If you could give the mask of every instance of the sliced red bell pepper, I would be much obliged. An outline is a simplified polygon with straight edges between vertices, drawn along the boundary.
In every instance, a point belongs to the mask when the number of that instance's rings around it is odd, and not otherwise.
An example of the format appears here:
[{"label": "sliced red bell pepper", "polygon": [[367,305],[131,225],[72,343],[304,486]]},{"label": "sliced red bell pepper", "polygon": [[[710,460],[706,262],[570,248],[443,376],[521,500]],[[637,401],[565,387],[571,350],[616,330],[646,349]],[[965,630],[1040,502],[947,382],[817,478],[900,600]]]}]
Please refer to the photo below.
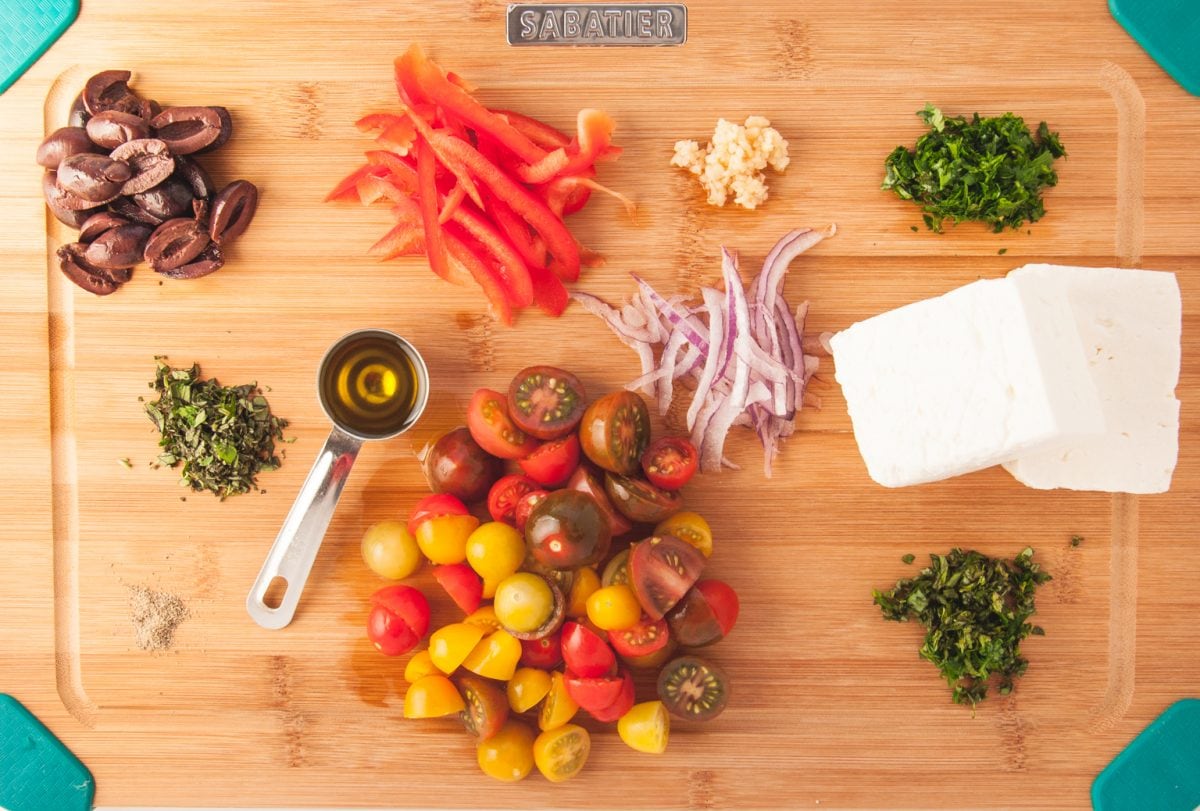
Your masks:
[{"label": "sliced red bell pepper", "polygon": [[418,202],[425,234],[426,253],[432,270],[439,276],[445,279],[450,278],[450,274],[447,250],[442,227],[438,221],[437,203],[438,199],[435,182],[436,167],[433,153],[430,147],[422,141],[417,144],[416,148],[418,188],[420,192]]},{"label": "sliced red bell pepper", "polygon": [[410,153],[416,137],[416,129],[411,121],[406,117],[400,121],[385,128],[376,138],[376,142],[400,155],[406,155]]},{"label": "sliced red bell pepper", "polygon": [[447,250],[454,259],[466,269],[482,289],[491,304],[495,309],[497,318],[506,325],[512,325],[512,309],[505,292],[505,287],[498,273],[466,243],[467,236],[456,223],[448,223],[444,228],[443,236]]},{"label": "sliced red bell pepper", "polygon": [[358,199],[357,185],[360,180],[368,176],[381,176],[386,174],[386,168],[368,164],[359,167],[340,181],[328,195],[324,198],[325,202]]},{"label": "sliced red bell pepper", "polygon": [[534,302],[538,308],[550,315],[557,317],[565,310],[569,300],[568,292],[558,277],[548,268],[543,265],[529,267],[533,290]]},{"label": "sliced red bell pepper", "polygon": [[386,261],[401,256],[409,256],[424,255],[425,250],[423,230],[420,224],[400,222],[390,230],[379,240],[368,249],[368,253],[379,257],[380,261]]},{"label": "sliced red bell pepper", "polygon": [[450,220],[461,205],[466,196],[465,190],[461,183],[456,183],[449,193],[445,197],[439,215],[439,223],[444,223]]},{"label": "sliced red bell pepper", "polygon": [[449,81],[439,68],[426,58],[419,46],[414,44],[394,62],[398,86],[417,103],[423,100],[437,105],[445,113],[459,119],[480,133],[492,137],[527,163],[536,163],[544,157],[546,152],[499,115],[487,109],[462,88]]},{"label": "sliced red bell pepper", "polygon": [[540,252],[534,242],[534,236],[527,223],[514,213],[510,207],[490,193],[485,196],[485,211],[492,218],[529,266],[545,267],[546,257],[543,244]]},{"label": "sliced red bell pepper", "polygon": [[381,177],[373,175],[368,175],[358,181],[357,188],[360,201],[365,205],[369,205],[383,198],[396,202],[409,196],[391,180],[392,174],[385,177]]},{"label": "sliced red bell pepper", "polygon": [[524,182],[534,184],[545,183],[558,176],[574,175],[591,168],[598,157],[611,146],[611,137],[614,127],[611,117],[598,109],[584,109],[577,115],[577,135],[575,141],[564,147],[560,147],[549,154],[539,163],[518,169],[518,174]]},{"label": "sliced red bell pepper", "polygon": [[452,141],[461,140],[441,129],[434,129],[415,111],[411,117],[423,142],[429,145],[443,166],[453,174],[460,184],[464,186],[464,191],[477,206],[483,207],[482,199],[469,171],[458,158],[445,152],[444,148],[434,136],[441,135]]},{"label": "sliced red bell pepper", "polygon": [[363,116],[355,122],[355,127],[361,131],[366,132],[372,132],[378,130],[383,130],[404,120],[405,116],[394,113],[372,113]]},{"label": "sliced red bell pepper", "polygon": [[559,260],[565,273],[564,280],[575,281],[580,270],[578,246],[560,218],[555,216],[542,200],[508,176],[471,145],[442,131],[432,131],[431,142],[439,151],[439,155],[445,154],[460,162],[468,172],[498,198],[506,203],[536,231],[544,238],[549,252]]},{"label": "sliced red bell pepper", "polygon": [[530,273],[523,258],[514,247],[510,241],[473,208],[461,205],[453,214],[453,221],[459,225],[489,254],[496,260],[498,270],[504,283],[511,304],[515,307],[525,307],[533,302],[534,294]]},{"label": "sliced red bell pepper", "polygon": [[549,151],[562,147],[566,147],[571,141],[570,137],[559,130],[537,119],[509,110],[494,110],[495,113],[506,118],[511,125],[540,147]]}]

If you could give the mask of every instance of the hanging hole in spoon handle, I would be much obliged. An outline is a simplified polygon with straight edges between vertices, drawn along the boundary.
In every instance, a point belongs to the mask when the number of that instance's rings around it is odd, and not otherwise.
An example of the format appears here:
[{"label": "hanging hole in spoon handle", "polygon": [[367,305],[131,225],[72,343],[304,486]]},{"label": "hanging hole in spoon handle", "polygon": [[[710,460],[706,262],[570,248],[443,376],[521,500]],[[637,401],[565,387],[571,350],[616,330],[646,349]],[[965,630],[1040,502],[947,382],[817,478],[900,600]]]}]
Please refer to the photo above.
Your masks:
[{"label": "hanging hole in spoon handle", "polygon": [[[363,441],[334,427],[312,467],[289,513],[247,598],[247,610],[257,624],[268,629],[282,629],[292,621],[301,595],[342,491]],[[281,580],[283,591],[279,594]]]}]

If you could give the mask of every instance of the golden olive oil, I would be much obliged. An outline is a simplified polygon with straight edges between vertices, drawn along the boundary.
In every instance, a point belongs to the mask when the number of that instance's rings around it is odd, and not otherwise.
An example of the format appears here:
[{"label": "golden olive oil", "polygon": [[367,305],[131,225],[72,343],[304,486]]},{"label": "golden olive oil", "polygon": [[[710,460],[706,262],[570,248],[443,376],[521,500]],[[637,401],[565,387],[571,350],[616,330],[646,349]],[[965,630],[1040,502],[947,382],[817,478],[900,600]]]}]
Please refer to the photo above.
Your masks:
[{"label": "golden olive oil", "polygon": [[347,430],[366,439],[372,439],[390,436],[405,428],[422,398],[421,379],[415,361],[395,337],[383,332],[364,332],[355,335],[333,349],[325,362],[320,381],[322,400],[334,421]]}]

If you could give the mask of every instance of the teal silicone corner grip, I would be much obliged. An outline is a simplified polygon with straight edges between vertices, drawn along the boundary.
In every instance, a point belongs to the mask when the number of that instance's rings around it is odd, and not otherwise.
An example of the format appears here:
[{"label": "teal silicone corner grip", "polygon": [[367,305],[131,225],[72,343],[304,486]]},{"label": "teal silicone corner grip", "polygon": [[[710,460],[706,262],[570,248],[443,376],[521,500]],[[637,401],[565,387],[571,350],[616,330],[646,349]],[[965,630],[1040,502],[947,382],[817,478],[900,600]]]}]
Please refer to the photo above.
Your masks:
[{"label": "teal silicone corner grip", "polygon": [[4,92],[31,67],[34,62],[60,37],[76,18],[79,12],[79,0],[4,0],[0,5],[0,93]]},{"label": "teal silicone corner grip", "polygon": [[6,694],[0,694],[0,807],[9,811],[44,811],[49,808],[58,811],[85,811],[92,807],[95,788],[92,776],[85,766],[31,713],[14,698]]},{"label": "teal silicone corner grip", "polygon": [[1109,10],[1118,22],[1164,70],[1191,94],[1200,96],[1200,3],[1195,0],[1109,0]]},{"label": "teal silicone corner grip", "polygon": [[1184,699],[1173,704],[1131,742],[1098,776],[1092,786],[1091,797],[1094,811],[1194,811],[1200,807],[1200,699]]}]

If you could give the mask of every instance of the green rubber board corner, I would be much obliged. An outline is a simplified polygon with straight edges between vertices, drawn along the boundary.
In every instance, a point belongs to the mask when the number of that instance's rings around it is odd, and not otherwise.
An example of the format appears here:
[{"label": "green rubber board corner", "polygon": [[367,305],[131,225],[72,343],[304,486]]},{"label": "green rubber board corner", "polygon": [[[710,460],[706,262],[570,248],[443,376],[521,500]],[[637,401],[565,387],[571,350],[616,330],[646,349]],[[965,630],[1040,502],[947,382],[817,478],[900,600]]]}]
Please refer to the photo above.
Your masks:
[{"label": "green rubber board corner", "polygon": [[79,0],[1,0],[0,5],[0,93],[6,91],[65,31],[77,17],[79,10]]},{"label": "green rubber board corner", "polygon": [[1114,17],[1160,66],[1191,94],[1200,96],[1200,2],[1196,0],[1109,0],[1109,8]]},{"label": "green rubber board corner", "polygon": [[1092,786],[1092,804],[1096,811],[1192,811],[1200,807],[1200,698],[1177,701],[1135,738],[1097,777]]},{"label": "green rubber board corner", "polygon": [[77,811],[92,809],[95,787],[91,773],[37,718],[15,699],[0,692],[0,808],[10,811]]}]

